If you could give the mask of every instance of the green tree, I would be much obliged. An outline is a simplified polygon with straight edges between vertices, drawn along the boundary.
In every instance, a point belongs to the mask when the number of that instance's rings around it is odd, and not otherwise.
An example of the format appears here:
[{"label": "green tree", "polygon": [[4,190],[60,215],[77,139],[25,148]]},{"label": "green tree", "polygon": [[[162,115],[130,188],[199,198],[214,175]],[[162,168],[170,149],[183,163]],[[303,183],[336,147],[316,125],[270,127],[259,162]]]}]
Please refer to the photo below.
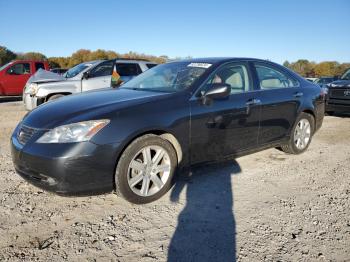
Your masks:
[{"label": "green tree", "polygon": [[0,46],[0,66],[1,66],[11,61],[12,60],[16,59],[16,55],[15,53],[8,49],[4,46]]},{"label": "green tree", "polygon": [[48,58],[48,59],[51,68],[58,68],[56,67],[63,68],[69,68],[70,61],[70,57],[52,57]]},{"label": "green tree", "polygon": [[315,75],[316,77],[329,76],[334,76],[338,74],[337,68],[338,70],[339,66],[339,63],[334,61],[324,61],[326,62],[322,62],[316,65],[314,71],[315,71]]},{"label": "green tree", "polygon": [[350,63],[342,63],[341,65],[340,63],[336,70],[336,76],[340,76],[339,77],[343,75],[344,74],[346,70],[350,68]]},{"label": "green tree", "polygon": [[314,74],[315,63],[313,62],[311,62],[305,59],[300,59],[295,62],[290,64],[289,68],[290,68],[294,71],[305,77],[312,77]]},{"label": "green tree", "polygon": [[290,64],[291,65],[289,61],[287,60],[283,63],[283,67],[284,66],[288,68],[290,68]]},{"label": "green tree", "polygon": [[91,51],[86,49],[81,49],[72,54],[71,59],[70,57],[69,67],[71,67],[75,65],[79,64],[83,62],[89,61],[89,56],[90,58]]},{"label": "green tree", "polygon": [[47,60],[47,58],[44,54],[37,52],[28,52],[26,53],[21,54],[23,53],[21,53],[17,54],[17,59],[28,60]]},{"label": "green tree", "polygon": [[88,59],[91,60],[99,60],[108,59],[108,53],[104,50],[100,49],[96,49],[98,50],[91,52]]}]

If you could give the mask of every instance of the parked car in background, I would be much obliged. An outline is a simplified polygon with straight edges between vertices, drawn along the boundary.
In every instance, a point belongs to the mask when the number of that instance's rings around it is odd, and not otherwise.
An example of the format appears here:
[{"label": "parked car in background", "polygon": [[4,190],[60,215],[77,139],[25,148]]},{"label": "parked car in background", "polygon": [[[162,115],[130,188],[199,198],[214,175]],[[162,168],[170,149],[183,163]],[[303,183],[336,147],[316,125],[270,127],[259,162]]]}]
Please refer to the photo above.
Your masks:
[{"label": "parked car in background", "polygon": [[308,80],[310,82],[314,83],[315,81],[319,79],[320,78],[315,78],[307,77],[306,80]]},{"label": "parked car in background", "polygon": [[56,73],[62,75],[68,71],[68,69],[59,68],[56,68],[49,70],[54,73]]},{"label": "parked car in background", "polygon": [[321,127],[324,115],[324,94],[319,86],[311,83],[283,66],[265,60],[236,58],[205,58],[186,60],[159,65],[134,78],[115,90],[109,89],[66,97],[43,105],[26,115],[13,132],[12,139],[12,156],[15,169],[24,179],[41,188],[64,195],[91,194],[110,192],[115,189],[118,194],[131,202],[140,204],[153,201],[161,197],[171,188],[175,172],[182,167],[229,157],[234,157],[273,147],[281,147],[283,151],[292,154],[300,154],[307,150],[316,131]]},{"label": "parked car in background", "polygon": [[22,95],[25,85],[29,78],[40,69],[49,70],[49,65],[47,61],[23,60],[16,60],[4,65],[0,67],[0,95],[5,96],[15,96]]},{"label": "parked car in background", "polygon": [[338,79],[337,77],[320,77],[320,78],[314,81],[314,83],[320,85],[318,86],[324,87],[328,84]]},{"label": "parked car in background", "polygon": [[350,113],[350,68],[341,76],[340,80],[335,81],[327,85],[328,92],[327,96],[326,107],[326,111],[328,114],[332,114],[336,112],[343,113]]},{"label": "parked car in background", "polygon": [[64,96],[104,88],[113,87],[117,87],[121,84],[128,81],[134,77],[147,70],[151,67],[157,64],[144,60],[115,59],[111,60],[99,60],[81,63],[70,69],[63,75],[54,74],[50,72],[40,72],[27,81],[26,87],[23,93],[23,100],[26,110],[29,111],[44,103]]}]

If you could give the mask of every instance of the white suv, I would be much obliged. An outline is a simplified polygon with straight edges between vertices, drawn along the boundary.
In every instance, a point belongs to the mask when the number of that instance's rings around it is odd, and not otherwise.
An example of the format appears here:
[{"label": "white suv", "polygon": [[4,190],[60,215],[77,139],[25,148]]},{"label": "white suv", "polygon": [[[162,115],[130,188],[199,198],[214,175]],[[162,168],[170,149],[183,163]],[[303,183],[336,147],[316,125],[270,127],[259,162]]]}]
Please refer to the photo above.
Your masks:
[{"label": "white suv", "polygon": [[111,60],[99,60],[81,63],[68,70],[64,75],[60,75],[44,70],[40,70],[29,79],[23,91],[23,100],[26,110],[29,111],[46,102],[52,100],[68,95],[98,89],[112,87],[116,87],[156,65],[155,63],[145,60],[115,59]]}]

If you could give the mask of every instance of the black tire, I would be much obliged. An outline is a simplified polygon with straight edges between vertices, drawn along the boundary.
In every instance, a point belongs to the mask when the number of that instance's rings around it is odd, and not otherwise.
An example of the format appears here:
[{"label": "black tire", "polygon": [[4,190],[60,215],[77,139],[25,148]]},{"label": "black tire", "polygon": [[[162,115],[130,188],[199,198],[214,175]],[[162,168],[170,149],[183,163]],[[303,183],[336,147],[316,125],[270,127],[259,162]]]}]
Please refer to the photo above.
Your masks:
[{"label": "black tire", "polygon": [[[151,202],[156,200],[163,196],[173,185],[173,179],[177,166],[177,157],[176,152],[174,148],[170,142],[156,135],[149,134],[138,138],[133,141],[125,150],[122,154],[117,164],[115,175],[115,184],[116,194],[122,197],[128,201],[135,204],[143,204]],[[133,192],[129,185],[128,180],[128,170],[130,162],[131,162],[136,154],[143,148],[149,146],[158,146],[163,148],[168,154],[170,159],[171,165],[170,175],[169,175],[168,179],[161,189],[156,193],[150,196],[141,196]]]},{"label": "black tire", "polygon": [[55,100],[59,98],[66,96],[62,94],[57,94],[55,95],[54,95],[48,98],[50,99],[46,100],[49,101]]},{"label": "black tire", "polygon": [[[308,148],[312,140],[312,137],[314,133],[315,128],[315,121],[313,116],[307,113],[302,112],[296,120],[290,135],[290,138],[287,144],[281,145],[281,149],[286,153],[291,154],[300,154],[306,151]],[[305,119],[309,121],[311,130],[311,135],[309,140],[307,144],[303,149],[299,149],[295,144],[294,140],[295,130],[296,129],[299,122],[299,121],[303,119]]]}]

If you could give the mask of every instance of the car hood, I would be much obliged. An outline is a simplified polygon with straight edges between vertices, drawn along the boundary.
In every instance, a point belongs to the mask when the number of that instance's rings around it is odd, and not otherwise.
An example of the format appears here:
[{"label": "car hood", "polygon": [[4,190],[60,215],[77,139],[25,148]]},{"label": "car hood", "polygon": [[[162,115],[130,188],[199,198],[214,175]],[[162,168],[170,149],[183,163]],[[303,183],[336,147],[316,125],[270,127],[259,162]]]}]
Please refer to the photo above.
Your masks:
[{"label": "car hood", "polygon": [[350,80],[339,80],[335,81],[329,84],[328,87],[333,88],[349,88],[350,86]]},{"label": "car hood", "polygon": [[162,97],[171,95],[168,93],[123,89],[105,89],[100,91],[87,92],[80,94],[72,95],[48,102],[38,107],[28,114],[26,116],[23,120],[23,124],[30,127],[41,129],[51,129],[60,125],[95,119],[101,119],[106,117],[110,117],[114,114],[117,114],[119,110],[126,109],[131,106],[153,101]]},{"label": "car hood", "polygon": [[41,69],[39,69],[36,73],[29,78],[28,83],[44,83],[51,82],[64,81],[67,79],[61,75],[48,71]]}]

